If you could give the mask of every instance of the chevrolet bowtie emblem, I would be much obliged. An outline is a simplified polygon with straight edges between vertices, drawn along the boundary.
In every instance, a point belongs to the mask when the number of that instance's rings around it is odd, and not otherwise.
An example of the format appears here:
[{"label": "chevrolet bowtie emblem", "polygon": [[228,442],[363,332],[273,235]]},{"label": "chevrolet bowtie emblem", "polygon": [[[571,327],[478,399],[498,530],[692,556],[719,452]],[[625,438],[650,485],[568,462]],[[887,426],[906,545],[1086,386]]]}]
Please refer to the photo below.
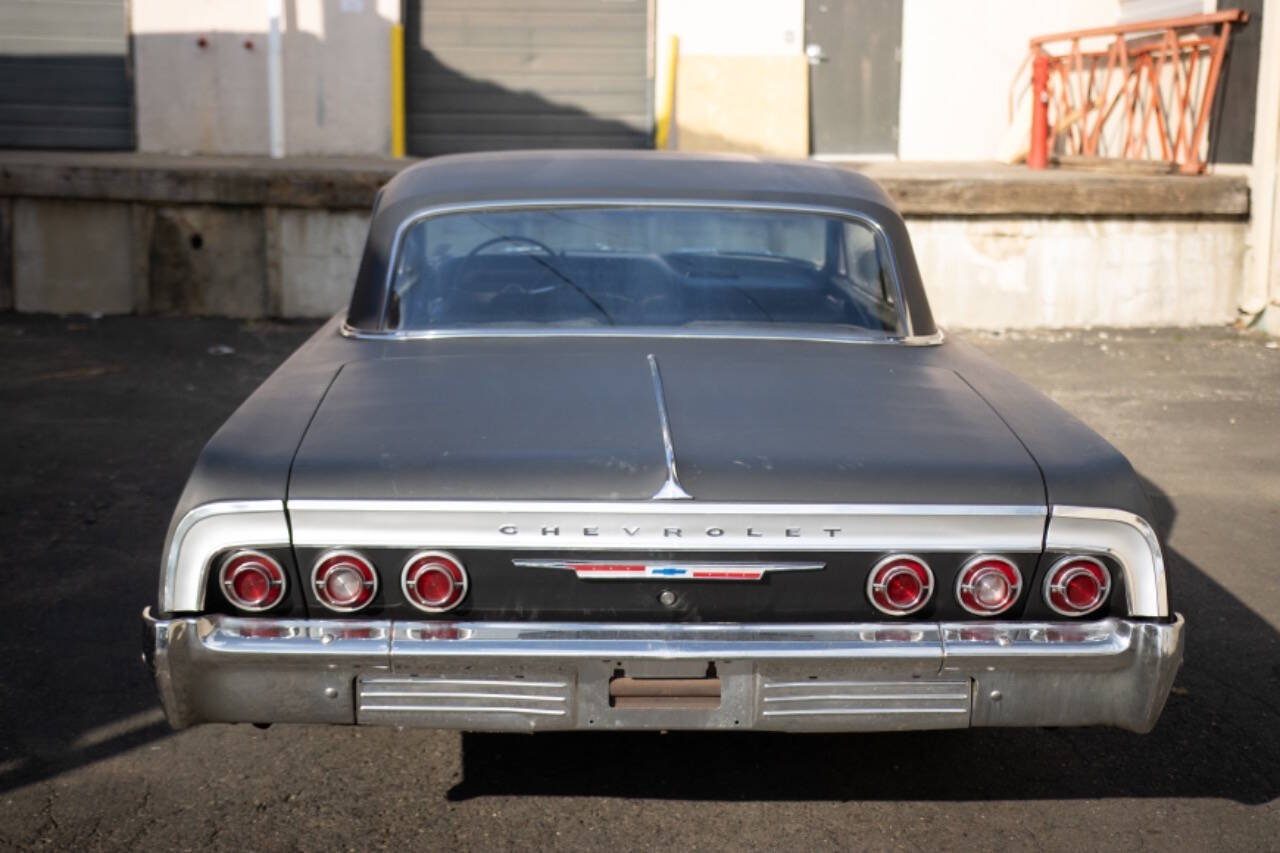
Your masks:
[{"label": "chevrolet bowtie emblem", "polygon": [[782,563],[734,562],[643,562],[600,559],[596,560],[514,560],[513,564],[519,567],[571,570],[580,578],[595,580],[619,580],[653,578],[672,580],[718,580],[759,581],[769,572],[803,571],[822,570],[826,564],[821,562],[792,562]]}]

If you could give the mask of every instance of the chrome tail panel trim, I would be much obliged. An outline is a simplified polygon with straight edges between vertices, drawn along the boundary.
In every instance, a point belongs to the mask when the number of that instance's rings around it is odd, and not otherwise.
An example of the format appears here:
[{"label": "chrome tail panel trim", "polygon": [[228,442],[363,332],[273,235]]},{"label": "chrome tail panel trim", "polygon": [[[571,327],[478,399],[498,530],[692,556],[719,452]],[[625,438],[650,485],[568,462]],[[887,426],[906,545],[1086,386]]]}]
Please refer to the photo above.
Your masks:
[{"label": "chrome tail panel trim", "polygon": [[1146,520],[1132,513],[1115,509],[1054,505],[1051,510],[1046,537],[1046,548],[1060,551],[1105,554],[1117,560],[1122,570],[1130,617],[1164,618],[1169,616],[1167,581],[1161,546],[1154,530]]},{"label": "chrome tail panel trim", "polygon": [[686,492],[680,484],[676,466],[676,460],[659,367],[656,358],[653,354],[648,354],[647,360],[653,383],[658,413],[667,474],[665,482],[653,496],[653,500],[675,500],[692,499],[692,495]]},{"label": "chrome tail panel trim", "polygon": [[347,547],[418,547],[429,541],[433,547],[519,549],[572,548],[600,553],[615,549],[677,551],[837,551],[870,550],[1040,552],[1047,512],[1044,506],[712,503],[697,501],[494,501],[347,500],[298,499],[287,502],[295,547],[327,547],[339,542]]},{"label": "chrome tail panel trim", "polygon": [[512,561],[513,565],[523,568],[536,568],[573,571],[580,580],[633,580],[642,578],[681,581],[711,580],[716,581],[760,581],[768,573],[823,570],[826,564],[822,562],[697,562],[628,560],[607,557],[595,558],[584,557],[576,560],[535,559]]},{"label": "chrome tail panel trim", "polygon": [[[360,723],[519,731],[535,728],[614,729],[735,729],[873,731],[965,726],[1110,725],[1142,732],[1155,725],[1183,656],[1183,620],[1151,622],[1108,619],[1084,623],[880,623],[837,625],[737,625],[328,621],[201,617],[159,619],[144,613],[144,657],[151,665],[167,715],[176,728],[200,722],[279,722]],[[644,710],[612,707],[608,682],[621,675],[631,678],[704,678],[712,669],[722,685],[720,705],[713,709]]]},{"label": "chrome tail panel trim", "polygon": [[290,545],[290,534],[283,501],[275,500],[217,502],[200,505],[184,515],[174,528],[165,546],[158,601],[161,613],[198,612],[203,609],[207,574],[212,560],[220,551],[236,547],[264,548]]}]

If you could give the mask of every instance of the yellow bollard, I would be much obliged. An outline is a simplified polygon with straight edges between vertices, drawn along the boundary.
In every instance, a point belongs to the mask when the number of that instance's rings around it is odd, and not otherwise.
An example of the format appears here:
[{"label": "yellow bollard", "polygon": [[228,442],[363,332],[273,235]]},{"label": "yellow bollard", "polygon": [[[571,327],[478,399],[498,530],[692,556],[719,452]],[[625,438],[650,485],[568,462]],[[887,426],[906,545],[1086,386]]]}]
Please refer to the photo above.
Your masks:
[{"label": "yellow bollard", "polygon": [[658,93],[659,96],[655,113],[655,133],[654,144],[656,149],[663,150],[669,147],[671,139],[670,135],[674,104],[676,73],[679,41],[677,35],[671,35],[668,40],[666,54],[665,75]]},{"label": "yellow bollard", "polygon": [[393,24],[390,33],[390,59],[391,131],[391,156],[397,158],[405,157],[406,150],[405,99],[404,29],[402,24]]}]

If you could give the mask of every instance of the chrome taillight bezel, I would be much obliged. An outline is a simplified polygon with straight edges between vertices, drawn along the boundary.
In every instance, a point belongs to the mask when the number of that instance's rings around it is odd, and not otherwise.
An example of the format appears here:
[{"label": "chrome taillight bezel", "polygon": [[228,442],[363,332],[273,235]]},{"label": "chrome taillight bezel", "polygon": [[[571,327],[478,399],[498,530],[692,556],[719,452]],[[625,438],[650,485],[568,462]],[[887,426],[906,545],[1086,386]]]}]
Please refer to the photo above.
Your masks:
[{"label": "chrome taillight bezel", "polygon": [[[1054,612],[1060,615],[1073,618],[1088,615],[1097,611],[1108,601],[1112,588],[1112,575],[1105,563],[1093,556],[1076,554],[1064,557],[1056,561],[1046,574],[1043,586],[1043,597],[1048,607]],[[1063,600],[1067,600],[1065,592],[1066,583],[1077,573],[1070,571],[1066,577],[1058,578],[1059,573],[1074,563],[1085,563],[1097,568],[1101,574],[1101,587],[1096,601],[1089,608],[1079,609],[1069,606],[1065,608],[1059,606],[1054,600],[1055,593],[1061,593]],[[1081,568],[1077,571],[1087,572],[1087,569]]]},{"label": "chrome taillight bezel", "polygon": [[[314,562],[310,578],[312,593],[320,604],[333,612],[348,613],[357,612],[369,606],[377,594],[379,583],[378,573],[374,563],[358,551],[343,548],[330,550],[320,555]],[[328,597],[327,584],[329,575],[344,565],[348,565],[356,569],[362,576],[362,586],[361,595],[350,603],[343,603],[332,600]]]},{"label": "chrome taillight bezel", "polygon": [[[424,550],[415,553],[406,560],[401,572],[401,588],[406,601],[412,606],[424,612],[437,613],[447,612],[456,608],[465,600],[469,591],[469,577],[465,567],[461,560],[451,553],[438,550]],[[450,576],[454,592],[440,604],[434,604],[421,598],[416,589],[417,581],[422,571],[431,570],[428,565],[436,560],[436,565],[449,564],[458,570],[456,576],[442,566],[441,570]]]},{"label": "chrome taillight bezel", "polygon": [[[968,613],[983,617],[999,615],[1005,613],[1017,603],[1021,595],[1024,585],[1021,571],[1011,559],[995,554],[979,554],[966,561],[961,568],[956,578],[955,596],[957,603]],[[974,586],[987,571],[1001,572],[1009,586],[1009,597],[1003,605],[994,608],[984,607],[973,590]],[[992,563],[1000,565],[1008,571],[1002,572],[997,568],[988,566]]]},{"label": "chrome taillight bezel", "polygon": [[[284,601],[288,586],[287,577],[283,567],[278,560],[261,551],[249,549],[240,549],[230,554],[223,560],[218,572],[218,585],[225,600],[238,610],[251,613],[260,613],[270,611]],[[263,603],[253,603],[241,598],[235,590],[235,580],[243,571],[255,571],[254,563],[261,567],[261,573],[267,577],[269,594]]]},{"label": "chrome taillight bezel", "polygon": [[[916,613],[925,607],[932,599],[936,584],[934,573],[928,563],[916,555],[904,553],[896,553],[884,557],[875,564],[869,573],[866,585],[866,595],[868,600],[879,612],[892,616],[904,616]],[[911,607],[901,608],[888,601],[886,589],[888,582],[897,572],[893,570],[893,563],[917,563],[924,571],[925,576],[918,600]],[[901,570],[909,572],[919,578],[918,574],[904,565]],[[883,570],[885,574],[883,578],[877,578]],[[879,598],[881,594],[885,595],[883,603]]]}]

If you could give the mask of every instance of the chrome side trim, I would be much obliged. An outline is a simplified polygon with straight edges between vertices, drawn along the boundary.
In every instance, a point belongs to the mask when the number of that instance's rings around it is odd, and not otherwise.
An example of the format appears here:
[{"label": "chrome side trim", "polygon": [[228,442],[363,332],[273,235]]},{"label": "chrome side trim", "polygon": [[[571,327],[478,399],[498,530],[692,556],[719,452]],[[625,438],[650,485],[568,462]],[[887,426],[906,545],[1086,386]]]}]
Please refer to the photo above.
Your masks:
[{"label": "chrome side trim", "polygon": [[653,500],[672,500],[693,499],[691,495],[684,490],[679,481],[676,465],[674,448],[664,396],[662,381],[656,357],[652,354],[647,354],[647,360],[652,378],[662,437],[667,475],[665,482],[653,496]]},{"label": "chrome side trim", "polygon": [[[377,331],[355,330],[344,322],[343,333],[353,337],[403,340],[415,337],[439,337],[439,334],[401,333],[386,329],[386,295],[392,293],[396,268],[406,230],[424,219],[448,214],[493,211],[549,209],[568,207],[588,208],[633,207],[780,211],[828,216],[857,221],[872,230],[878,243],[885,249],[896,296],[901,335],[878,337],[863,342],[906,343],[913,345],[931,345],[942,342],[938,335],[917,336],[903,290],[895,246],[890,243],[881,224],[873,218],[859,211],[823,206],[745,200],[629,199],[570,198],[559,199],[479,202],[435,206],[422,209],[404,218],[397,227],[389,256],[384,287],[383,314]],[[481,336],[508,336],[503,332],[491,332]],[[545,330],[534,334],[545,335]]]},{"label": "chrome side trim", "polygon": [[601,553],[613,549],[685,551],[732,550],[802,551],[807,550],[979,551],[1040,552],[1047,510],[1041,506],[895,505],[857,504],[778,504],[629,501],[573,502],[527,501],[382,501],[293,499],[287,505],[296,547],[401,547],[587,550]]},{"label": "chrome side trim", "polygon": [[1169,616],[1167,581],[1162,551],[1157,535],[1149,523],[1135,514],[1117,509],[1055,505],[1051,509],[1045,542],[1047,549],[1107,555],[1119,562],[1123,574],[1130,615],[1135,617],[1160,618]]},{"label": "chrome side trim", "polygon": [[206,580],[212,558],[222,550],[235,547],[251,547],[260,548],[286,546],[290,544],[289,530],[283,501],[275,500],[212,502],[193,508],[178,522],[167,545],[160,580],[158,604],[161,612],[197,612],[203,609]]}]

